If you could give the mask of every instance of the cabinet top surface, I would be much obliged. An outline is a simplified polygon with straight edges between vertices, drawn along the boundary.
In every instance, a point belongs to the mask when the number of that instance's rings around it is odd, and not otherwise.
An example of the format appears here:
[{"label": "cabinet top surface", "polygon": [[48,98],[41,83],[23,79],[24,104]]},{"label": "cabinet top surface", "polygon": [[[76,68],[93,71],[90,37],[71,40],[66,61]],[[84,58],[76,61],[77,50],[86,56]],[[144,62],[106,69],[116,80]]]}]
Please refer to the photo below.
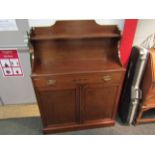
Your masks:
[{"label": "cabinet top surface", "polygon": [[72,39],[91,38],[120,38],[120,32],[117,27],[116,25],[99,25],[93,20],[67,20],[65,21],[57,21],[53,26],[49,27],[40,27],[32,28],[32,30],[30,36],[30,40],[34,41],[35,40],[39,40],[58,39]]},{"label": "cabinet top surface", "polygon": [[37,65],[39,66],[34,70],[32,75],[57,75],[70,74],[87,73],[105,72],[125,71],[125,69],[118,64],[112,61],[106,61],[106,62],[101,60],[98,60],[94,61],[86,61],[88,62],[82,61],[77,62],[79,61],[61,62],[55,62],[48,64]]}]

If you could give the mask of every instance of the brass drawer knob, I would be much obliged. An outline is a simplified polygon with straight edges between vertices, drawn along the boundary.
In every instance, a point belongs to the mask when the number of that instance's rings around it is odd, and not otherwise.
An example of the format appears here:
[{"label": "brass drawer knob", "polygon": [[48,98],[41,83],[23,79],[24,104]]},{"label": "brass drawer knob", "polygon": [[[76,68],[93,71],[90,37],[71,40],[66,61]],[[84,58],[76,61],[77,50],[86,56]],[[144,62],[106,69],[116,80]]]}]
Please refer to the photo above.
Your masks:
[{"label": "brass drawer knob", "polygon": [[108,75],[106,75],[102,77],[102,80],[107,81],[108,81],[112,80],[112,76]]},{"label": "brass drawer knob", "polygon": [[48,80],[47,83],[49,85],[54,85],[56,82],[56,80]]}]

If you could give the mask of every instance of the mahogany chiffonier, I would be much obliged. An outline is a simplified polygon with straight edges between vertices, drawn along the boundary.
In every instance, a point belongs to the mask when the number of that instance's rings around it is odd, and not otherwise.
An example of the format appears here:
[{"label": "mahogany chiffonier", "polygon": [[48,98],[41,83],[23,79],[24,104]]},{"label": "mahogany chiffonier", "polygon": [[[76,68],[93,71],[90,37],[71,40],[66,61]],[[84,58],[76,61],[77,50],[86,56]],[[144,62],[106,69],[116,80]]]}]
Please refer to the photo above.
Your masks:
[{"label": "mahogany chiffonier", "polygon": [[121,65],[118,52],[118,42],[120,39],[120,32],[116,25],[103,26],[96,24],[96,22],[92,20],[69,20],[67,21],[57,21],[52,27],[36,27],[32,29],[29,35],[29,40],[31,45],[32,63],[32,79],[39,107],[43,124],[43,131],[45,134],[68,131],[108,126],[114,125],[117,108],[123,81],[125,73],[125,69]]}]

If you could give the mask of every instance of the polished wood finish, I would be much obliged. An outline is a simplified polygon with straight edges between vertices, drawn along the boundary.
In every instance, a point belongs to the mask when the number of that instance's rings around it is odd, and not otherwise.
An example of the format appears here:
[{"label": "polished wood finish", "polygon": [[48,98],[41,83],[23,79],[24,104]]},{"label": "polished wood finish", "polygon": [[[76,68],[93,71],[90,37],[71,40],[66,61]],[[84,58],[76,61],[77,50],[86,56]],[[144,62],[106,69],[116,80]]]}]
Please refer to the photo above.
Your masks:
[{"label": "polished wood finish", "polygon": [[[83,111],[84,118],[83,118],[85,122],[90,121],[97,120],[105,118],[105,119],[112,118],[113,114],[113,112],[112,110],[115,104],[117,94],[118,90],[118,86],[111,86],[113,85],[107,87],[101,84],[91,84],[93,85],[88,85],[84,87],[84,107],[84,113]],[[96,110],[93,110],[94,109]]]},{"label": "polished wood finish", "polygon": [[32,79],[43,123],[43,131],[45,134],[75,130],[84,129],[114,125],[115,121],[115,117],[117,110],[117,106],[124,77],[125,71],[120,62],[118,54],[118,42],[120,38],[120,33],[116,26],[113,25],[109,26],[101,26],[95,23],[95,21],[89,20],[77,21],[57,21],[56,24],[51,27],[45,27],[33,28],[30,34],[30,41],[32,45],[32,49],[31,51],[34,58],[32,61],[33,66],[32,71]]},{"label": "polished wood finish", "polygon": [[142,101],[141,101],[139,109],[135,123],[135,125],[140,124],[138,123],[142,123],[155,122],[155,118],[143,118],[143,113],[151,109],[155,109],[155,49],[150,49],[150,53],[149,58],[147,64],[146,71],[145,69],[144,77],[142,81],[141,87],[143,95]]}]

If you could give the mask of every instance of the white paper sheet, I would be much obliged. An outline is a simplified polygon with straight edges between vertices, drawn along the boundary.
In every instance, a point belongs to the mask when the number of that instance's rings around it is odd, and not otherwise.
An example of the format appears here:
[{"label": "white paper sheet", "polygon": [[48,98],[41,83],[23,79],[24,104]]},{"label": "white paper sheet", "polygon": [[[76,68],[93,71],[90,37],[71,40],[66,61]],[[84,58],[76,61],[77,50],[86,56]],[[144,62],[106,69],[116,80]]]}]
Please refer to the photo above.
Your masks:
[{"label": "white paper sheet", "polygon": [[13,19],[3,19],[5,20],[0,20],[0,31],[18,31],[18,28],[15,20]]}]

